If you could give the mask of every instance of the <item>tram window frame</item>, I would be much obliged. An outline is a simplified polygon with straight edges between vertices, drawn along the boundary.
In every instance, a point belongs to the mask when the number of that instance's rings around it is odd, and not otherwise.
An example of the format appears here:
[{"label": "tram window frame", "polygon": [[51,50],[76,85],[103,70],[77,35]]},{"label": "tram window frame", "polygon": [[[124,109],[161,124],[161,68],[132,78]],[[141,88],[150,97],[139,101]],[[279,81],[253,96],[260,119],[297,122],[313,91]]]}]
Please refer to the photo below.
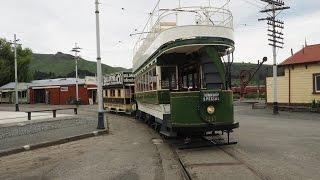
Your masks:
[{"label": "tram window frame", "polygon": [[138,92],[142,92],[151,91],[157,90],[158,81],[157,77],[158,77],[156,69],[157,66],[154,66],[152,67],[146,71],[136,76],[137,81],[136,82],[135,84],[137,87],[136,91]]},{"label": "tram window frame", "polygon": [[151,83],[152,89],[153,90],[157,90],[157,80],[156,67],[153,67],[151,70],[151,81],[152,85]]},{"label": "tram window frame", "polygon": [[151,90],[150,89],[150,71],[148,71],[147,73],[146,71],[147,81],[147,91]]},{"label": "tram window frame", "polygon": [[141,76],[139,74],[138,79],[138,92],[141,92],[142,91],[141,84]]},{"label": "tram window frame", "polygon": [[[161,76],[160,83],[161,89],[166,90],[177,90],[179,89],[178,78],[178,67],[176,66],[161,66]],[[174,76],[171,76],[171,78],[174,77],[175,79],[175,87],[170,86],[173,84],[171,84],[172,82],[172,78],[170,81],[169,79],[168,86],[166,87],[163,86],[163,77],[168,74],[163,74],[164,72],[163,73],[164,68],[174,68],[175,70]]]},{"label": "tram window frame", "polygon": [[110,89],[110,97],[115,97],[115,89]]},{"label": "tram window frame", "polygon": [[201,78],[200,72],[201,72],[200,68],[201,68],[198,64],[194,63],[189,63],[191,64],[186,64],[180,67],[179,69],[179,73],[180,87],[182,91],[189,90],[187,91],[191,90],[193,91],[200,90],[199,85],[200,87],[201,81],[200,76]]},{"label": "tram window frame", "polygon": [[144,73],[144,91],[147,91],[147,75],[148,74]]}]

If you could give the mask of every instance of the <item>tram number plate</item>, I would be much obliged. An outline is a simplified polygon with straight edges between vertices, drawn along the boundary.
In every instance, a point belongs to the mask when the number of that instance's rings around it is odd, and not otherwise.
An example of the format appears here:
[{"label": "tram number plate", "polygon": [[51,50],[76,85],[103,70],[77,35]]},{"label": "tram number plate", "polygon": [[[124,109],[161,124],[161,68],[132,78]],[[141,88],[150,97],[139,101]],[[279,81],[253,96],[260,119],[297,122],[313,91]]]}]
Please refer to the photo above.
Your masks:
[{"label": "tram number plate", "polygon": [[206,102],[215,102],[220,101],[220,94],[218,93],[204,93],[203,96],[203,101]]}]

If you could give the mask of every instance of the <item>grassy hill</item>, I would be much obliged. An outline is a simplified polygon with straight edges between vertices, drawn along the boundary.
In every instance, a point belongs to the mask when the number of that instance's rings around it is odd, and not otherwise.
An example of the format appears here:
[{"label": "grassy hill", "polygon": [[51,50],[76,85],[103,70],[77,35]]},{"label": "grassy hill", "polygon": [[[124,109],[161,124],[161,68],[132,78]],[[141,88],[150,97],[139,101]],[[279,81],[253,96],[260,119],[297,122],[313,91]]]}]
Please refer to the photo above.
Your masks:
[{"label": "grassy hill", "polygon": [[[74,77],[75,75],[74,69],[75,65],[74,56],[59,52],[56,54],[34,54],[30,66],[31,72],[36,72],[34,79],[41,79],[61,77]],[[232,80],[233,80],[232,84],[236,86],[240,85],[239,75],[242,70],[250,70],[254,71],[258,64],[246,63],[234,63],[232,67]],[[94,76],[96,72],[96,62],[93,62],[82,59],[78,60],[79,77],[83,77],[86,75],[90,75]],[[260,84],[264,83],[265,77],[272,75],[272,65],[263,65],[260,70],[256,75],[251,83],[253,85],[258,84],[259,77],[260,75]],[[102,63],[102,68],[103,74],[105,74],[122,71],[129,71],[131,70],[120,67],[113,67],[103,64]],[[283,74],[283,70],[279,69],[279,74]]]},{"label": "grassy hill", "polygon": [[[49,73],[53,74],[58,77],[66,77],[75,70],[75,65],[74,56],[70,55],[59,52],[56,54],[34,54],[32,60],[30,64],[30,69],[32,72],[36,72],[36,71],[49,74]],[[93,62],[82,59],[81,58],[78,62],[78,69],[84,71],[90,72],[94,74],[96,71],[96,62]],[[121,67],[113,67],[103,64],[102,63],[102,68],[103,74],[111,73],[121,71],[126,71],[129,70]]]}]

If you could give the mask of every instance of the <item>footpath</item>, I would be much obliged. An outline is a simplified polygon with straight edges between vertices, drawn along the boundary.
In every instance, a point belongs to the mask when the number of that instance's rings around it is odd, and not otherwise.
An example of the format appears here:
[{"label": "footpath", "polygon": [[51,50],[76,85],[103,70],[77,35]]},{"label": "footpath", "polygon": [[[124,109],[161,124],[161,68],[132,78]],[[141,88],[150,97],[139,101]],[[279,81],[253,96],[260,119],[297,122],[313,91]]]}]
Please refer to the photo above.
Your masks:
[{"label": "footpath", "polygon": [[[23,118],[19,113],[10,112],[0,111],[3,114],[8,114],[5,116],[1,116],[0,121],[0,157],[25,151],[64,143],[81,139],[95,136],[107,133],[107,130],[97,130],[97,118],[92,116],[80,115],[60,114],[57,118],[53,118],[49,115],[42,114],[42,119],[40,116],[30,121],[25,120],[26,117]],[[9,118],[12,116],[13,118]]]}]

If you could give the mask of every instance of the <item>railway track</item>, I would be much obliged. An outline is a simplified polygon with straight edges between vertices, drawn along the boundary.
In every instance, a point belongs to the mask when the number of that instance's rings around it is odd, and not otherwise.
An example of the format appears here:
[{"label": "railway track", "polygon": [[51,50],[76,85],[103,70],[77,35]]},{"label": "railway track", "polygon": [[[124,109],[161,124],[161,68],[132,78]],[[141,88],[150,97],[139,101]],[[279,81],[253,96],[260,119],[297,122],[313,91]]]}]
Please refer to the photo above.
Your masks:
[{"label": "railway track", "polygon": [[[236,165],[242,166],[249,170],[256,178],[257,179],[264,180],[268,180],[271,178],[269,178],[259,171],[237,156],[237,155],[221,146],[213,147],[200,147],[202,151],[208,148],[217,148],[227,155],[228,156],[229,156],[236,161],[234,162],[229,162],[223,163],[225,162],[217,163],[200,163],[202,162],[195,164],[186,164],[181,156],[178,150],[179,148],[174,143],[169,140],[163,138],[164,143],[168,143],[175,157],[175,158],[179,163],[181,174],[182,174],[184,179],[187,180],[199,179],[201,178],[193,177],[192,174],[196,174],[187,167],[203,167],[201,166],[216,168],[214,167],[225,166],[238,166]],[[193,150],[189,148],[188,150]]]},{"label": "railway track", "polygon": [[176,160],[179,162],[179,167],[182,175],[185,180],[192,180],[192,177],[188,171],[185,165],[180,157],[178,153],[172,145],[173,144],[169,144],[170,147]]},{"label": "railway track", "polygon": [[[201,145],[193,147],[191,145],[190,148],[179,148],[179,145],[183,144],[183,140],[181,139],[168,139],[164,137],[159,135],[161,137],[159,137],[163,142],[164,143],[168,144],[174,156],[175,161],[177,162],[183,179],[188,180],[200,179],[201,178],[194,177],[196,173],[197,172],[192,172],[190,171],[190,167],[196,166],[200,167],[204,166],[207,167],[211,167],[213,168],[221,166],[234,166],[236,165],[243,166],[247,169],[256,177],[255,179],[265,180],[269,180],[271,178],[269,178],[259,171],[250,165],[245,161],[239,157],[235,154],[236,150],[233,150],[235,149],[231,147],[232,151],[227,149],[223,147],[225,146],[211,146]],[[180,156],[180,152],[189,151],[193,149],[196,149],[205,150],[209,148],[217,148],[221,151],[226,155],[231,157],[235,162],[231,162],[211,163],[205,163],[201,162],[196,164],[186,164],[182,157]],[[151,134],[155,133],[154,129],[150,128],[149,129]]]}]

